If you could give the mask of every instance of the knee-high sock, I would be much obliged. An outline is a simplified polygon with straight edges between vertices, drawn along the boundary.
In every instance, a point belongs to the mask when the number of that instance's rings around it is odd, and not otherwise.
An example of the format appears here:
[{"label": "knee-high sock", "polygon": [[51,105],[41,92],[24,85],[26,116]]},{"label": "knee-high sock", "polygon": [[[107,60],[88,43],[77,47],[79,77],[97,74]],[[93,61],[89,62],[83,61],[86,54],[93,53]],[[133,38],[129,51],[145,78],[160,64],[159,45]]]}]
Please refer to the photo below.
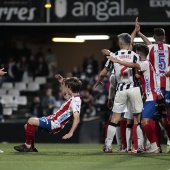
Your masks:
[{"label": "knee-high sock", "polygon": [[156,142],[154,133],[152,128],[150,124],[147,124],[143,126],[146,136],[150,142],[151,144],[155,142]]},{"label": "knee-high sock", "polygon": [[35,132],[35,127],[32,125],[28,123],[27,122],[26,135],[26,142],[24,142],[28,145],[31,145],[34,140]]},{"label": "knee-high sock", "polygon": [[138,148],[138,143],[137,130],[137,126],[139,125],[135,124],[134,123],[132,131],[133,135],[133,139],[134,149],[137,150]]},{"label": "knee-high sock", "polygon": [[120,123],[120,127],[121,137],[122,141],[123,149],[126,149],[127,148],[126,139],[126,127],[127,121],[125,120],[121,120]]},{"label": "knee-high sock", "polygon": [[122,147],[122,142],[120,130],[120,124],[117,124],[116,131],[116,136],[117,144],[121,149]]},{"label": "knee-high sock", "polygon": [[132,126],[134,125],[130,124],[127,124],[126,131],[126,140],[127,146],[127,150],[131,149],[132,141]]},{"label": "knee-high sock", "polygon": [[144,139],[143,132],[141,128],[141,124],[139,123],[137,127],[137,131],[138,143],[138,148],[143,148],[144,143]]},{"label": "knee-high sock", "polygon": [[170,139],[170,125],[168,124],[164,127],[166,131],[166,133],[168,138]]},{"label": "knee-high sock", "polygon": [[154,133],[157,146],[160,147],[161,133],[161,129],[158,121],[152,120],[151,119],[150,124],[152,127],[153,130],[154,128]]},{"label": "knee-high sock", "polygon": [[109,118],[105,125],[105,139],[107,137],[107,133],[109,122],[110,124],[110,120]]},{"label": "knee-high sock", "polygon": [[113,123],[110,122],[109,126],[108,127],[107,133],[106,144],[105,142],[106,146],[106,147],[111,148],[112,146],[113,139],[116,133],[116,128],[117,124]]}]

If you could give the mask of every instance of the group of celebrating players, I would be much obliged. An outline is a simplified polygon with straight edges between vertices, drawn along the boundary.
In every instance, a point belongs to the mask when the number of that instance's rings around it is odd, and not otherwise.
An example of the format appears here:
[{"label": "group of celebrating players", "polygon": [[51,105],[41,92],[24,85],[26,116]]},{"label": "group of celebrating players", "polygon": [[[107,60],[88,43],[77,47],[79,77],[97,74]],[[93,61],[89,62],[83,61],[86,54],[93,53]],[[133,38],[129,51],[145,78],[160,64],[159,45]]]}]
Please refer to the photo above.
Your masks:
[{"label": "group of celebrating players", "polygon": [[[170,65],[170,46],[164,43],[165,37],[165,30],[161,28],[155,28],[153,36],[156,42],[152,44],[140,31],[140,25],[137,17],[135,24],[135,28],[131,35],[124,33],[118,35],[118,42],[120,50],[115,53],[113,53],[106,49],[103,49],[102,52],[108,59],[103,69],[100,73],[94,88],[98,86],[109,71],[111,71],[110,82],[110,86],[108,100],[108,107],[111,108],[113,113],[110,118],[106,126],[105,143],[103,150],[106,153],[112,153],[112,144],[114,136],[116,136],[119,151],[123,151],[137,153],[145,152],[146,153],[161,153],[162,151],[160,142],[161,136],[160,123],[164,128],[167,135],[167,144],[169,145],[170,133],[170,80],[169,76],[170,70],[168,70]],[[142,38],[146,44],[132,44],[136,34]],[[170,146],[167,147],[167,152],[170,152]],[[115,102],[111,102],[113,98]],[[133,142],[133,148],[131,147]]]}]

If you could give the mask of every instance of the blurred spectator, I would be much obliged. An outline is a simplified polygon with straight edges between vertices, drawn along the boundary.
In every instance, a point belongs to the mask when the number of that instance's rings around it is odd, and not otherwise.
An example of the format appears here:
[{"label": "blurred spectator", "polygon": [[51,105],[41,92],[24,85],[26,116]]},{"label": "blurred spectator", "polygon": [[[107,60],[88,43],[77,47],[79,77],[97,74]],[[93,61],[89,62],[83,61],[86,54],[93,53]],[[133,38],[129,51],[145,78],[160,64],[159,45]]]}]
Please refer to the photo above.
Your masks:
[{"label": "blurred spectator", "polygon": [[64,102],[65,100],[61,91],[58,91],[56,99],[56,110],[58,110]]},{"label": "blurred spectator", "polygon": [[106,101],[107,103],[107,92],[105,86],[101,85],[99,85],[99,87],[98,85],[96,89],[95,87],[94,93],[93,97],[94,96],[95,105],[97,113],[103,114],[101,113],[107,109]]},{"label": "blurred spectator", "polygon": [[53,114],[53,111],[56,106],[56,100],[54,96],[52,94],[52,90],[53,89],[49,88],[46,90],[46,94],[42,99],[43,114],[45,116],[47,116]]},{"label": "blurred spectator", "polygon": [[83,71],[86,73],[87,77],[91,78],[93,76],[98,73],[98,62],[92,57],[94,56],[92,56],[88,57],[88,58],[84,60],[83,65]]},{"label": "blurred spectator", "polygon": [[34,56],[35,56],[35,59],[38,63],[38,61],[41,56],[45,56],[44,55],[42,47],[39,47],[38,51],[37,52]]},{"label": "blurred spectator", "polygon": [[23,42],[23,46],[21,50],[19,51],[21,51],[20,54],[21,56],[25,56],[28,61],[31,55],[31,49],[27,47],[27,46],[26,42]]},{"label": "blurred spectator", "polygon": [[48,76],[49,74],[49,72],[48,65],[43,56],[40,56],[39,58],[35,72],[35,76]]},{"label": "blurred spectator", "polygon": [[31,104],[29,109],[29,113],[26,113],[25,116],[27,118],[35,116],[36,117],[42,117],[43,115],[43,110],[40,99],[37,95],[36,97],[33,98],[33,102]]},{"label": "blurred spectator", "polygon": [[5,120],[4,121],[3,110],[3,106],[1,102],[0,104],[0,122],[4,122]]},{"label": "blurred spectator", "polygon": [[82,100],[81,113],[82,113],[81,115],[81,119],[88,118],[95,115],[96,114],[94,104],[94,99],[93,97],[88,90],[84,90],[82,91],[81,92],[82,96]]},{"label": "blurred spectator", "polygon": [[36,63],[35,58],[32,54],[30,57],[30,59],[28,63],[28,76],[31,77],[35,77],[35,73],[37,68],[37,61]]},{"label": "blurred spectator", "polygon": [[24,56],[21,56],[21,58],[17,64],[17,68],[18,66],[19,73],[22,78],[22,80],[25,79],[29,78],[28,77],[28,62],[26,56],[22,55]]},{"label": "blurred spectator", "polygon": [[57,57],[53,52],[51,48],[48,48],[46,54],[45,53],[45,58],[49,65],[51,66],[52,65],[57,66]]},{"label": "blurred spectator", "polygon": [[19,55],[20,54],[20,50],[17,48],[16,43],[17,42],[13,42],[12,41],[11,46],[8,50],[8,56],[12,56],[14,58],[17,63]]},{"label": "blurred spectator", "polygon": [[72,76],[80,78],[81,73],[80,68],[76,65],[73,67]]},{"label": "blurred spectator", "polygon": [[84,59],[83,65],[83,68],[87,81],[91,83],[92,84],[94,84],[94,77],[96,73],[97,75],[98,69],[98,62],[92,58],[94,57],[92,56],[88,57],[85,61]]},{"label": "blurred spectator", "polygon": [[49,77],[55,76],[53,74],[54,69],[58,68],[57,67],[57,57],[53,52],[51,48],[48,48],[46,54],[45,53],[45,58],[48,64],[49,71],[50,73],[49,72]]},{"label": "blurred spectator", "polygon": [[10,58],[7,68],[7,74],[2,77],[1,80],[0,84],[2,84],[4,82],[14,82],[21,81],[21,77],[22,78],[19,70],[18,69],[16,62],[13,58]]}]

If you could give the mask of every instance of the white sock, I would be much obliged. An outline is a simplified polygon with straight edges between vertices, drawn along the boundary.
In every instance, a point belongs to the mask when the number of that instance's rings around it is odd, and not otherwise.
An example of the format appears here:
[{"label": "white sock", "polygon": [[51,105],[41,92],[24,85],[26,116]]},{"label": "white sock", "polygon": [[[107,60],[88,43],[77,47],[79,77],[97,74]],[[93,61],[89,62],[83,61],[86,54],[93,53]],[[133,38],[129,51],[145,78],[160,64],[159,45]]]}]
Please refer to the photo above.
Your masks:
[{"label": "white sock", "polygon": [[29,145],[25,143],[25,144],[27,148],[31,148],[31,145]]},{"label": "white sock", "polygon": [[138,144],[138,148],[143,148],[144,138],[142,130],[140,126],[140,125],[137,126],[137,130]]},{"label": "white sock", "polygon": [[127,146],[127,150],[131,149],[132,141],[132,128],[126,128],[126,140]]},{"label": "white sock", "polygon": [[156,142],[152,143],[151,144],[151,149],[155,149],[158,148]]},{"label": "white sock", "polygon": [[170,141],[168,137],[167,138],[167,145],[170,146]]},{"label": "white sock", "polygon": [[121,149],[122,145],[122,142],[120,130],[120,126],[117,126],[116,129],[116,136],[117,144]]},{"label": "white sock", "polygon": [[108,128],[107,132],[106,145],[107,148],[111,148],[112,146],[112,142],[116,132],[116,127],[114,126],[109,125]]}]

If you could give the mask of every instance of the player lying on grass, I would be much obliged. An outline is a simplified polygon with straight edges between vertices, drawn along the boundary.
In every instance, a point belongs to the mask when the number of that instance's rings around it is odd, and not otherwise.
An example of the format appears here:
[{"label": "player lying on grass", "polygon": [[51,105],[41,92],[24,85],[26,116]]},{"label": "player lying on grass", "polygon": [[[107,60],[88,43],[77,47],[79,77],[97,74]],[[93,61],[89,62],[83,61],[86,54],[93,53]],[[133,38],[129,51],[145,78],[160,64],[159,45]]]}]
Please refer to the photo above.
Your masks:
[{"label": "player lying on grass", "polygon": [[35,131],[36,129],[45,131],[49,133],[54,134],[58,132],[62,129],[63,129],[65,125],[69,120],[73,118],[73,123],[71,128],[69,132],[62,137],[62,139],[68,139],[72,137],[74,132],[78,125],[80,120],[81,99],[80,94],[79,94],[82,84],[82,83],[79,79],[75,77],[66,78],[64,79],[61,75],[57,75],[55,76],[61,84],[63,95],[68,94],[70,97],[60,108],[56,113],[48,116],[49,117],[44,117],[38,118],[34,117],[30,118],[25,126],[25,130],[26,138],[25,144],[19,146],[15,146],[14,149],[20,152],[38,152],[36,148],[34,146],[34,141]]}]

